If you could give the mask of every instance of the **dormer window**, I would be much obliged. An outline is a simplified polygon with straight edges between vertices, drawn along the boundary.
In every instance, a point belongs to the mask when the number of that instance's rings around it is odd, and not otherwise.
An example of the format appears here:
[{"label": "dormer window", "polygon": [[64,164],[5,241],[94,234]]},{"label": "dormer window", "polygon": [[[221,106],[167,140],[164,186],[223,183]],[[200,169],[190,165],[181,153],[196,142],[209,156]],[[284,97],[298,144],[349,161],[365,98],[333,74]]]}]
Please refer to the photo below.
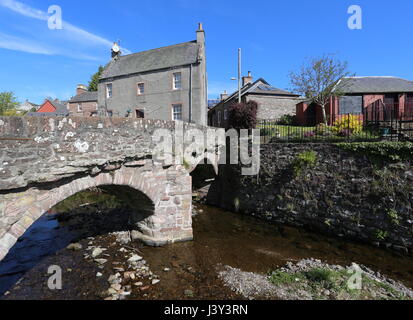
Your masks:
[{"label": "dormer window", "polygon": [[106,92],[107,98],[112,98],[113,94],[112,88],[112,84],[110,83],[111,84],[107,84],[106,87]]},{"label": "dormer window", "polygon": [[138,83],[137,88],[137,94],[139,95],[143,95],[145,92],[145,87],[144,83]]},{"label": "dormer window", "polygon": [[173,76],[173,90],[180,90],[182,87],[182,81],[181,83],[182,76],[180,72],[176,73],[174,73]]}]

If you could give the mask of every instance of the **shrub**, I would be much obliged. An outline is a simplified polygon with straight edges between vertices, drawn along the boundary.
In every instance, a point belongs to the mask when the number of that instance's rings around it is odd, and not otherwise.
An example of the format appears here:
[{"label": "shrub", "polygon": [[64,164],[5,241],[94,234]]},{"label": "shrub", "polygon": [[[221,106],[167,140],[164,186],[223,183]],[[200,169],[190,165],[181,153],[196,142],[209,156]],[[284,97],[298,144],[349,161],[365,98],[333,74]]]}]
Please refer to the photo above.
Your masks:
[{"label": "shrub", "polygon": [[309,151],[301,153],[297,156],[292,165],[294,173],[296,177],[300,176],[303,169],[308,168],[314,168],[317,162],[317,153],[314,151]]},{"label": "shrub", "polygon": [[274,128],[267,127],[259,129],[261,130],[260,132],[261,136],[267,136],[276,137],[280,137],[280,132],[279,130],[275,128]]},{"label": "shrub", "polygon": [[331,280],[333,273],[331,270],[320,268],[315,268],[313,269],[308,271],[304,273],[306,278],[310,281],[317,282],[327,282],[331,281]]},{"label": "shrub", "polygon": [[359,117],[355,115],[351,115],[344,116],[339,120],[336,121],[333,127],[333,129],[337,134],[341,134],[345,133],[346,134],[350,133],[350,135],[353,134],[362,132],[363,128],[363,124]]},{"label": "shrub", "polygon": [[386,240],[388,236],[388,232],[386,231],[381,230],[377,230],[375,235],[377,240],[384,241]]},{"label": "shrub", "polygon": [[338,144],[339,147],[345,150],[357,153],[363,155],[365,155],[374,161],[394,162],[403,161],[412,161],[413,157],[413,143],[407,142],[366,142],[364,143],[342,143]]},{"label": "shrub", "polygon": [[334,273],[332,270],[321,268],[314,268],[314,269],[304,272],[304,276],[311,282],[313,282],[316,284],[320,284],[325,288],[330,289],[334,287]]},{"label": "shrub", "polygon": [[238,130],[243,129],[255,129],[257,122],[257,114],[258,104],[254,101],[250,101],[247,103],[239,103],[232,105],[229,109],[229,121],[230,127]]},{"label": "shrub", "polygon": [[387,211],[387,215],[390,220],[391,220],[392,224],[397,225],[401,224],[400,223],[400,218],[398,212],[394,209],[388,209]]},{"label": "shrub", "polygon": [[322,136],[329,136],[333,135],[332,129],[333,128],[328,126],[323,123],[316,125],[316,130],[315,130],[317,135]]},{"label": "shrub", "polygon": [[283,115],[277,122],[278,125],[295,125],[297,123],[295,115],[291,115],[287,114],[288,115]]},{"label": "shrub", "polygon": [[294,274],[292,274],[278,270],[273,272],[270,275],[270,282],[271,282],[276,285],[293,283],[297,280],[294,280],[299,276],[295,276]]}]

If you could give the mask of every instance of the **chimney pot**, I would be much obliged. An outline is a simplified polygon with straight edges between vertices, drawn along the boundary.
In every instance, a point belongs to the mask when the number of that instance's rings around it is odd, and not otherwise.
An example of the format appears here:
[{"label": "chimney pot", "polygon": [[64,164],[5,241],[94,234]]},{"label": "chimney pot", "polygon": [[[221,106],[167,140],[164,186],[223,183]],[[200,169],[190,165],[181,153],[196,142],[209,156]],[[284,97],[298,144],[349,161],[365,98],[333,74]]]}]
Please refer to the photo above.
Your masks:
[{"label": "chimney pot", "polygon": [[252,83],[253,79],[251,71],[248,71],[248,76],[246,76],[242,77],[242,82],[244,87],[247,84]]},{"label": "chimney pot", "polygon": [[87,87],[85,85],[81,84],[80,83],[77,87],[76,91],[76,95],[79,95],[88,91]]},{"label": "chimney pot", "polygon": [[227,93],[226,89],[220,96],[220,100],[222,101],[226,100],[229,96]]}]

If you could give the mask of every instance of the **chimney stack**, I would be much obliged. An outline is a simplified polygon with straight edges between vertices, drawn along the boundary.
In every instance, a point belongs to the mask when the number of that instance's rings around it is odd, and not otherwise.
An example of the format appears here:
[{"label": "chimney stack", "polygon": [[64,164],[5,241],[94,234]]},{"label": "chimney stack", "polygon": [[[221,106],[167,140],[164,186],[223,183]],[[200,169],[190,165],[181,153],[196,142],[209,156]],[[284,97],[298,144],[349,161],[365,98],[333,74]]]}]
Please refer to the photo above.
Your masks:
[{"label": "chimney stack", "polygon": [[253,79],[251,72],[252,71],[248,71],[248,76],[246,76],[242,77],[242,82],[244,87],[247,84],[252,83]]},{"label": "chimney stack", "polygon": [[82,93],[88,92],[88,90],[86,86],[82,84],[79,84],[78,86],[77,84],[76,95],[84,94]]},{"label": "chimney stack", "polygon": [[205,46],[205,32],[203,28],[203,24],[199,22],[198,29],[196,32],[197,38],[197,43],[203,46]]},{"label": "chimney stack", "polygon": [[220,95],[220,100],[223,101],[227,99],[228,99],[229,96],[226,90]]}]

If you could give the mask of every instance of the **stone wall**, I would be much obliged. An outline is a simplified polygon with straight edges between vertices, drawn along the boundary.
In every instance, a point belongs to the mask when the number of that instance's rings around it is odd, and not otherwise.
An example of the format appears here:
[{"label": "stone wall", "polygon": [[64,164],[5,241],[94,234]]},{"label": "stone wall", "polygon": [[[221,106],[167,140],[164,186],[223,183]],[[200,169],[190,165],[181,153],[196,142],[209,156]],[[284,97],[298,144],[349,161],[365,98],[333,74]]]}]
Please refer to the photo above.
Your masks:
[{"label": "stone wall", "polygon": [[75,117],[64,118],[46,117],[26,117],[22,118],[14,117],[0,117],[0,190],[23,188],[33,183],[52,182],[82,174],[97,173],[113,164],[126,163],[147,158],[151,159],[154,147],[153,134],[156,129],[168,129],[175,134],[177,125],[183,126],[182,130],[185,132],[189,129],[198,129],[206,133],[206,127],[185,123],[176,123],[172,121],[135,119],[127,118],[101,118],[93,117],[89,118]]},{"label": "stone wall", "polygon": [[[90,117],[94,115],[97,115],[98,109],[97,101],[86,101],[88,102],[68,103],[68,107],[70,116],[75,117]],[[80,106],[80,111],[79,108],[79,104]]]},{"label": "stone wall", "polygon": [[[258,177],[240,176],[240,166],[222,166],[219,170],[219,177],[211,187],[208,196],[208,203],[230,210],[254,216],[275,223],[279,223],[301,227],[327,234],[370,243],[405,252],[413,250],[413,166],[408,163],[389,164],[379,168],[372,164],[367,157],[345,152],[335,145],[317,144],[269,144],[262,147],[261,156],[261,170]],[[303,167],[297,171],[293,169],[293,162],[301,153],[312,150],[317,153],[317,160],[314,168]]]},{"label": "stone wall", "polygon": [[247,101],[253,101],[257,102],[259,107],[257,114],[257,119],[262,120],[276,120],[280,119],[284,115],[296,115],[296,105],[303,100],[299,98],[277,96],[253,95],[248,95]]}]

